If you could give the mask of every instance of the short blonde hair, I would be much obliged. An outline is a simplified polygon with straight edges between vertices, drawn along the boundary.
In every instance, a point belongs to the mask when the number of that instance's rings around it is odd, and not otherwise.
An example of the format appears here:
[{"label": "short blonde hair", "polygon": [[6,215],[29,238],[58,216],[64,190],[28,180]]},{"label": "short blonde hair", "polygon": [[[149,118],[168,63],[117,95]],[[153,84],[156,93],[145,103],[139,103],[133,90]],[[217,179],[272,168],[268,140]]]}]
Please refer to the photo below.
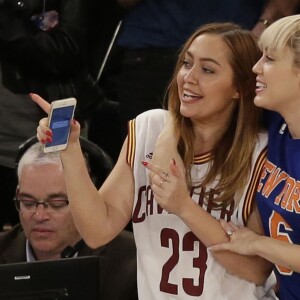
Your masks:
[{"label": "short blonde hair", "polygon": [[262,34],[259,41],[259,45],[262,50],[269,52],[274,52],[275,54],[282,51],[286,47],[290,48],[294,56],[294,65],[300,69],[300,14],[285,17],[278,20],[269,26]]}]

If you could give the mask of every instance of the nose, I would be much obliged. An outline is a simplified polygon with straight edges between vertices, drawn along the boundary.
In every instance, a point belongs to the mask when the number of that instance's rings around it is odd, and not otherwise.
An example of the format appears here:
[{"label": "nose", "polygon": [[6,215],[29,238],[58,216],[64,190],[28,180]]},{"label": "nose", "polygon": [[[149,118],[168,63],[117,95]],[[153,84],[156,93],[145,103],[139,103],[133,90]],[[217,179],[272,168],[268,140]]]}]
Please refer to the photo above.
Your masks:
[{"label": "nose", "polygon": [[192,83],[195,84],[199,81],[198,80],[196,76],[196,71],[193,66],[191,69],[187,70],[185,75],[184,76],[184,81],[188,83]]},{"label": "nose", "polygon": [[43,203],[38,203],[36,209],[36,211],[34,213],[34,217],[39,220],[44,219],[48,217],[48,212]]},{"label": "nose", "polygon": [[262,66],[261,64],[262,58],[260,58],[253,67],[252,70],[255,74],[259,74],[262,73]]}]

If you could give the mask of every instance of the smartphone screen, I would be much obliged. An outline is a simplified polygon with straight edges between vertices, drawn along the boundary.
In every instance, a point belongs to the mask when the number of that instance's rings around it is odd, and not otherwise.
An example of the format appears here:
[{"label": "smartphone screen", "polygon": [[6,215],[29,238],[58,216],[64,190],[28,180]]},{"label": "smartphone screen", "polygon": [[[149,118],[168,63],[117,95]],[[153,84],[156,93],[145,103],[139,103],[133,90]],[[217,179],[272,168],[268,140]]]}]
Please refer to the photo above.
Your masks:
[{"label": "smartphone screen", "polygon": [[52,141],[51,143],[47,143],[45,144],[45,148],[59,145],[66,144],[68,141],[69,132],[70,128],[70,120],[71,120],[73,116],[74,106],[64,106],[66,107],[55,108],[53,109],[52,114],[50,126],[49,126],[52,131],[53,137]]}]

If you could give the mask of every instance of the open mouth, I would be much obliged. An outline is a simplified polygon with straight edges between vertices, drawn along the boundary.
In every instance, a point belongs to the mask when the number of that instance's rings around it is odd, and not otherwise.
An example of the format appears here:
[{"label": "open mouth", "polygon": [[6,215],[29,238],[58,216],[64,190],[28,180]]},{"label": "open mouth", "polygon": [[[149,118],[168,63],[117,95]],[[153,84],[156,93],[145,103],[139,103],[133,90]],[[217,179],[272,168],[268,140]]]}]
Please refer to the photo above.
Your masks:
[{"label": "open mouth", "polygon": [[186,101],[191,101],[198,100],[203,98],[203,96],[198,95],[190,93],[191,92],[184,92],[183,95],[183,100]]},{"label": "open mouth", "polygon": [[256,82],[256,87],[260,89],[266,88],[268,86],[265,84],[260,82]]}]

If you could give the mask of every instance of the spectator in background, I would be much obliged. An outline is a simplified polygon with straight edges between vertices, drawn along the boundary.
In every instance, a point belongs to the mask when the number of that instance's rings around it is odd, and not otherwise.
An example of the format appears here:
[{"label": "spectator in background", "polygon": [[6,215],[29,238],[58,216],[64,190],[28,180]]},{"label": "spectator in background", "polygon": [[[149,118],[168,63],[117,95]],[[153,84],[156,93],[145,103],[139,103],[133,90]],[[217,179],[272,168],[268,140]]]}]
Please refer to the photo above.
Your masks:
[{"label": "spectator in background", "polygon": [[[99,84],[105,95],[105,100],[102,105],[92,112],[88,129],[88,138],[105,150],[113,159],[116,162],[123,140],[123,136],[121,132],[122,126],[120,118],[119,104],[117,100],[117,93],[116,82],[119,75],[120,67],[120,60],[122,56],[122,49],[113,46],[116,44],[112,41],[116,30],[124,14],[124,9],[120,7],[116,0],[96,0],[96,9],[93,15],[95,20],[93,28],[91,30],[93,36],[97,36],[95,43],[95,47],[93,47],[92,58],[93,62],[92,69],[94,76],[99,79]],[[105,128],[105,130],[99,130],[99,128]],[[110,54],[106,57],[106,53]]]},{"label": "spectator in background", "polygon": [[24,140],[35,134],[35,125],[42,115],[40,108],[31,101],[27,95],[31,92],[36,92],[42,95],[48,101],[74,96],[78,99],[77,119],[85,120],[102,99],[102,94],[98,86],[94,85],[94,81],[89,72],[90,67],[89,52],[92,45],[89,29],[95,20],[89,16],[93,13],[94,0],[90,1],[82,0],[1,0],[0,5],[0,152],[0,228],[6,223],[15,224],[19,219],[11,203],[15,190],[17,182],[14,169],[14,162],[18,147]]},{"label": "spectator in background", "polygon": [[0,264],[40,260],[51,260],[63,257],[97,255],[106,258],[108,263],[100,266],[101,270],[105,275],[105,282],[101,284],[103,288],[100,299],[115,300],[123,299],[132,300],[137,299],[136,274],[136,249],[132,233],[125,231],[121,232],[117,237],[107,244],[97,249],[91,249],[82,241],[73,221],[70,209],[64,181],[62,164],[58,152],[44,154],[40,143],[36,143],[27,150],[20,160],[18,167],[18,174],[19,184],[17,189],[15,203],[19,212],[21,223],[9,231],[0,234]]}]

